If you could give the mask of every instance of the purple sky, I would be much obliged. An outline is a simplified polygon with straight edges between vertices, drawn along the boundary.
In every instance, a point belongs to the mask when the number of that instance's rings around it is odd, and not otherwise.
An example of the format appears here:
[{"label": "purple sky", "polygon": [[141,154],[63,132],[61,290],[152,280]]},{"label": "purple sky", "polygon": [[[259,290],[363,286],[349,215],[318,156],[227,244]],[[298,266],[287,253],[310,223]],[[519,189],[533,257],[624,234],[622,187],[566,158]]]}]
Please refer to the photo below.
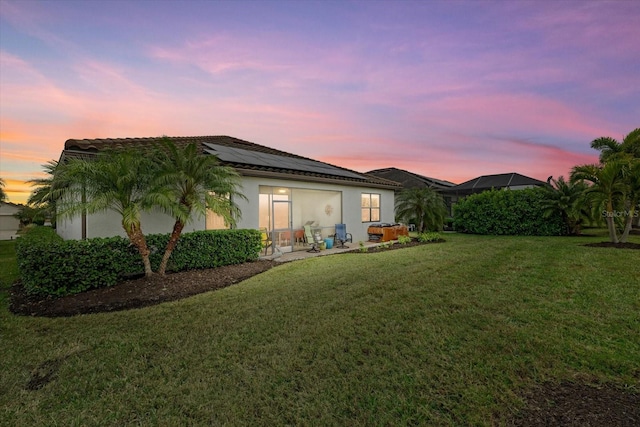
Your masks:
[{"label": "purple sky", "polygon": [[597,154],[588,144],[600,135],[621,138],[640,124],[640,2],[636,1],[301,1],[105,1],[0,1],[0,176],[5,179],[10,202],[23,203],[30,190],[22,182],[41,175],[41,163],[59,158],[65,139],[74,138],[228,135],[360,171],[392,166],[459,183],[483,174],[517,172],[540,179],[567,174],[573,165],[597,161]]}]

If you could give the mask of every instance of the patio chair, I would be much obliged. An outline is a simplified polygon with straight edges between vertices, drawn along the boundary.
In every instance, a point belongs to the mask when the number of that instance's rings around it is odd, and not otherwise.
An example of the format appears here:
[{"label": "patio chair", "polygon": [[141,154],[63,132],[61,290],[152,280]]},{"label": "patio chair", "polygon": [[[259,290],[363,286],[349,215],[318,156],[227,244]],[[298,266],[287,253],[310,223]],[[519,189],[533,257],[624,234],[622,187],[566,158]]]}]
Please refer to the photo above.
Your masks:
[{"label": "patio chair", "polygon": [[294,235],[295,243],[296,245],[304,243],[305,239],[305,232],[303,229],[299,229],[294,231]]},{"label": "patio chair", "polygon": [[337,243],[336,248],[349,248],[344,244],[347,242],[353,242],[351,233],[346,233],[346,224],[335,224],[335,230],[334,241]]},{"label": "patio chair", "polygon": [[321,252],[318,248],[318,243],[315,239],[310,225],[305,225],[303,226],[304,230],[306,243],[312,247],[306,252]]},{"label": "patio chair", "polygon": [[268,248],[273,246],[273,244],[270,233],[268,232],[267,228],[260,228],[262,243],[262,247],[264,248],[264,252],[265,256],[267,254],[267,250]]}]

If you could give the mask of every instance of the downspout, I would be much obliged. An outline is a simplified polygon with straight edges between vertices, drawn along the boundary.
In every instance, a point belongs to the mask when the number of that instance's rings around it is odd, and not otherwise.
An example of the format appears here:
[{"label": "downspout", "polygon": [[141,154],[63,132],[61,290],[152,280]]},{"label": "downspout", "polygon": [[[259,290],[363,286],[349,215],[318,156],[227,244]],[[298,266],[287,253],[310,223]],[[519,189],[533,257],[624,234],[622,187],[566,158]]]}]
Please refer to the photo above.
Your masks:
[{"label": "downspout", "polygon": [[[87,237],[87,218],[86,209],[83,209],[81,215],[81,239],[86,241]],[[86,194],[84,186],[83,187],[81,201],[82,205],[84,206],[86,202]]]}]

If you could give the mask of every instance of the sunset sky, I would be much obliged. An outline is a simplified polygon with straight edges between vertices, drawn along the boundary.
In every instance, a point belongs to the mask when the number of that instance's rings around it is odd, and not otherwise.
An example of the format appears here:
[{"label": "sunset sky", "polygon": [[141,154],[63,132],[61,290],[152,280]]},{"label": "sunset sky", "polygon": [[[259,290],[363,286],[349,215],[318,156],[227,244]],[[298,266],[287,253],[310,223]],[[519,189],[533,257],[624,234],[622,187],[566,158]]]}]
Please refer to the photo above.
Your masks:
[{"label": "sunset sky", "polygon": [[0,171],[11,203],[23,203],[31,190],[24,182],[41,175],[43,162],[58,159],[66,139],[162,136],[227,135],[363,172],[376,168],[395,167],[457,183],[485,174],[516,172],[543,180],[550,176],[566,175],[573,165],[597,161],[597,153],[588,146],[599,136],[621,137],[640,125],[640,1],[273,1],[0,1]]}]

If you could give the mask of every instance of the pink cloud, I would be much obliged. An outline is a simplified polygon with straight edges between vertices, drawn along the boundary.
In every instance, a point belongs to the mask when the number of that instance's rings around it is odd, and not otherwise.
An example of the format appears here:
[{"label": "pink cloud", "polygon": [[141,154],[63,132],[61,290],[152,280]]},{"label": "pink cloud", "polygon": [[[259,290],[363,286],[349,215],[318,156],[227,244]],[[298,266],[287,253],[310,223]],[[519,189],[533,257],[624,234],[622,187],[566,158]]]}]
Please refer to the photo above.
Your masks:
[{"label": "pink cloud", "polygon": [[497,93],[464,97],[460,96],[448,98],[438,101],[437,105],[427,104],[416,110],[413,121],[425,121],[437,124],[443,128],[454,129],[458,128],[468,134],[474,135],[491,134],[497,129],[507,134],[515,132],[538,136],[559,135],[572,139],[583,137],[586,145],[597,135],[607,135],[611,133],[610,124],[595,117],[587,116],[559,101],[532,94],[501,94]]}]

